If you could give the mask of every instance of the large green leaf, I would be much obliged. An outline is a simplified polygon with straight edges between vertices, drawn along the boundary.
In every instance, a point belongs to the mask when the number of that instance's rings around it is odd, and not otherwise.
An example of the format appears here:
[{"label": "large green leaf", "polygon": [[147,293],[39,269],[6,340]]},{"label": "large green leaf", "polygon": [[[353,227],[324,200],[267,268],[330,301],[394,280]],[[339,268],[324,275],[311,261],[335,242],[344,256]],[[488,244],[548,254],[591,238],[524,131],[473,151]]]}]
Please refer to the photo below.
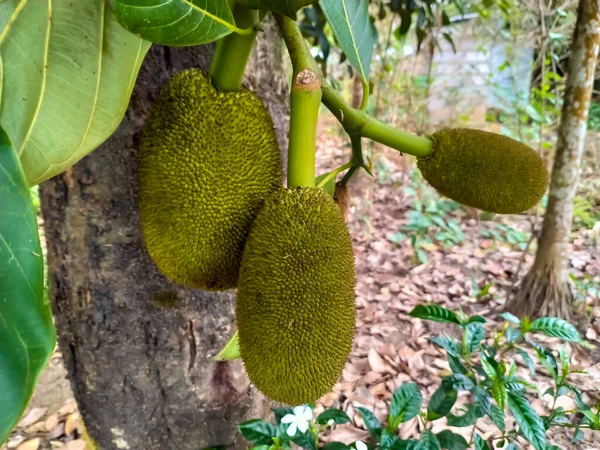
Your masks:
[{"label": "large green leaf", "polygon": [[72,165],[107,139],[119,124],[126,110],[139,67],[150,44],[124,30],[112,16],[104,1],[94,0],[15,0],[0,3],[0,63],[1,89],[0,102],[0,122],[11,138],[21,160],[29,185],[35,185],[61,172]]},{"label": "large green leaf", "polygon": [[565,320],[553,317],[537,318],[532,324],[530,330],[532,332],[539,332],[550,336],[557,337],[566,341],[575,342],[581,342],[582,337],[578,330],[571,324]]},{"label": "large green leaf", "polygon": [[227,35],[237,29],[234,18],[227,1],[223,0],[109,0],[115,16],[121,25],[131,32],[151,42],[163,45],[176,46],[189,46],[209,43]]},{"label": "large green leaf", "polygon": [[438,305],[432,305],[417,305],[409,314],[413,317],[420,318],[426,320],[430,320],[438,322],[446,322],[460,324],[461,322],[457,314],[449,310]]},{"label": "large green leaf", "polygon": [[317,0],[237,0],[237,3],[249,7],[259,9],[263,9],[281,13],[295,19],[297,10],[298,11],[304,7],[317,2]]},{"label": "large green leaf", "polygon": [[400,423],[409,421],[419,413],[422,402],[422,394],[418,386],[414,383],[404,383],[399,388],[394,391],[390,408],[390,415],[396,427]]},{"label": "large green leaf", "polygon": [[442,384],[432,395],[429,401],[427,412],[427,420],[435,420],[445,416],[450,412],[457,399],[458,392],[450,386],[446,386]]},{"label": "large green leaf", "polygon": [[368,83],[372,53],[375,42],[375,37],[368,10],[368,0],[320,0],[320,6],[344,52],[352,65],[368,88]]},{"label": "large green leaf", "polygon": [[56,337],[49,304],[44,298],[43,259],[37,229],[37,224],[26,180],[17,154],[4,130],[0,129],[0,445],[4,442],[22,414],[33,392],[39,376],[55,347]]},{"label": "large green leaf", "polygon": [[545,429],[542,420],[530,404],[527,398],[521,395],[516,395],[510,392],[508,395],[508,402],[509,408],[519,427],[520,432],[536,450],[545,450]]}]

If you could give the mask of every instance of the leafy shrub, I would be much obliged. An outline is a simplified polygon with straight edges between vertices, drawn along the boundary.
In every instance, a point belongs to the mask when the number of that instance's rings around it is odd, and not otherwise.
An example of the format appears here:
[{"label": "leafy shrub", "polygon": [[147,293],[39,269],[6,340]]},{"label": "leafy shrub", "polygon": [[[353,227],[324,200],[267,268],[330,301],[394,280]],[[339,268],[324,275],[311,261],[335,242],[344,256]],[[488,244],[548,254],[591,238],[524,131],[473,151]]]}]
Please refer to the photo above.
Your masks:
[{"label": "leafy shrub", "polygon": [[[537,450],[553,450],[559,447],[547,444],[546,432],[553,427],[569,427],[573,429],[572,441],[582,439],[582,428],[600,429],[599,407],[592,409],[583,402],[581,392],[569,380],[570,374],[582,372],[571,369],[569,356],[564,348],[555,353],[534,339],[536,334],[542,334],[570,342],[585,344],[578,330],[568,322],[558,318],[520,319],[508,313],[501,314],[505,321],[500,331],[484,328],[485,318],[477,315],[469,317],[435,305],[420,305],[413,309],[411,316],[421,319],[455,324],[461,331],[461,338],[457,340],[445,335],[432,338],[434,344],[445,350],[453,374],[442,377],[440,385],[424,408],[422,392],[415,383],[404,383],[393,394],[387,418],[382,424],[369,409],[357,407],[370,434],[370,440],[366,443],[358,441],[350,445],[331,441],[321,448],[328,450],[404,450],[464,450],[468,448],[517,450],[517,437],[526,440]],[[256,418],[240,424],[239,428],[244,437],[251,442],[255,450],[289,449],[293,443],[307,450],[317,450],[319,443],[319,434],[329,427],[350,422],[350,418],[344,411],[328,408],[313,420],[309,405],[293,408],[274,408],[275,422],[271,423]],[[517,376],[517,368],[514,358],[518,355],[525,362],[533,380],[537,371],[544,370],[552,376],[553,386],[541,394],[531,382]],[[422,425],[419,439],[401,439],[398,435],[399,425],[416,417]],[[548,415],[540,416],[531,405],[529,398],[533,394],[553,396],[552,408]],[[469,442],[461,435],[447,429],[434,434],[431,430],[433,422],[445,417],[450,427],[469,427]],[[498,432],[486,439],[476,432],[476,422],[486,416],[493,422]],[[568,410],[556,405],[557,398],[566,395],[572,397],[576,405],[576,410]],[[469,401],[462,409],[455,406],[459,392],[469,392]],[[512,416],[517,426],[508,428],[507,416]],[[492,337],[492,345],[486,344],[486,337]]]}]

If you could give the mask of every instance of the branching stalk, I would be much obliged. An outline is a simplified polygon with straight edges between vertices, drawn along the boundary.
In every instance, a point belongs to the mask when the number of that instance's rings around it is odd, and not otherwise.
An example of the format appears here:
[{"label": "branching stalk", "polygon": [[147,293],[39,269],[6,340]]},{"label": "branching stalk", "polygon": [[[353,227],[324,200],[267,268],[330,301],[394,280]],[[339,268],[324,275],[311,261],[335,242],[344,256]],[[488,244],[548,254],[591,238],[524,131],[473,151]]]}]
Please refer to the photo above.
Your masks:
[{"label": "branching stalk", "polygon": [[323,103],[335,116],[350,136],[357,135],[368,138],[374,141],[390,147],[404,153],[419,157],[426,157],[430,156],[433,150],[433,142],[429,138],[417,136],[397,129],[369,116],[362,110],[353,108],[346,103],[333,88],[326,84],[323,84]]}]

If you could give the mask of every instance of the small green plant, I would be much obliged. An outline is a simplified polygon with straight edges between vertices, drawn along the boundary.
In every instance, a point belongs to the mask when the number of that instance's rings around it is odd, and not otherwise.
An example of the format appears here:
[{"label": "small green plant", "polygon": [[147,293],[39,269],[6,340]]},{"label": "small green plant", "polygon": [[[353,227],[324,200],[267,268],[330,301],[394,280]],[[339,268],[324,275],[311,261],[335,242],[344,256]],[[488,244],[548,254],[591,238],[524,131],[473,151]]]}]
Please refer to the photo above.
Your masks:
[{"label": "small green plant", "polygon": [[573,211],[573,215],[574,229],[578,229],[583,228],[592,229],[596,223],[600,221],[600,211],[588,198],[576,196],[574,200]]},{"label": "small green plant", "polygon": [[588,115],[588,129],[598,132],[600,131],[600,104],[596,102],[591,102]]},{"label": "small green plant", "polygon": [[428,262],[427,248],[435,243],[439,243],[445,248],[464,242],[465,236],[456,219],[448,217],[450,213],[460,208],[459,204],[450,200],[444,200],[433,190],[416,177],[418,174],[415,170],[411,175],[412,183],[402,188],[405,194],[412,199],[412,208],[408,215],[408,223],[398,232],[387,237],[392,243],[397,244],[409,238],[413,248],[416,261],[422,264]]},{"label": "small green plant", "polygon": [[[243,436],[258,450],[290,449],[292,443],[308,450],[322,448],[328,450],[402,450],[464,450],[471,448],[486,450],[497,448],[517,450],[517,438],[523,438],[537,450],[553,450],[559,447],[547,444],[546,433],[553,427],[573,428],[572,442],[582,439],[582,428],[600,430],[599,407],[591,408],[584,403],[581,391],[570,382],[571,374],[583,372],[572,369],[569,356],[563,346],[555,353],[534,339],[536,334],[542,334],[570,342],[585,344],[581,335],[573,325],[561,319],[549,317],[531,321],[526,318],[521,320],[509,313],[501,314],[505,321],[501,329],[485,327],[486,319],[478,315],[468,317],[436,305],[418,305],[409,315],[421,319],[455,324],[460,330],[460,340],[446,335],[431,338],[432,342],[446,352],[452,374],[442,377],[441,383],[424,408],[421,390],[415,383],[404,383],[393,394],[388,415],[383,423],[367,408],[357,407],[370,434],[369,442],[357,441],[350,445],[332,441],[319,448],[319,434],[329,427],[350,422],[351,418],[343,410],[327,409],[313,419],[312,406],[304,405],[293,408],[274,408],[275,423],[254,419],[240,424],[239,428]],[[542,393],[531,382],[519,377],[514,359],[518,355],[528,367],[533,380],[537,371],[546,371],[551,377],[554,385]],[[421,425],[419,439],[400,439],[398,426],[416,417]],[[531,405],[531,397],[552,395],[551,409],[548,415],[540,416]],[[487,416],[497,428],[497,432],[485,438],[476,432],[477,421]],[[444,417],[449,427],[469,428],[468,433],[459,434],[447,429],[433,434],[432,423]],[[577,408],[569,411],[555,404],[560,396],[571,396]],[[455,407],[459,392],[468,392],[469,401],[461,408]],[[506,420],[509,415],[514,419],[515,427],[506,426],[512,422]]]},{"label": "small green plant", "polygon": [[529,238],[527,233],[517,230],[510,226],[503,223],[495,223],[493,227],[489,229],[485,229],[481,230],[481,234],[484,238],[491,239],[497,242],[506,242],[514,246],[518,246],[521,251],[526,249]]}]

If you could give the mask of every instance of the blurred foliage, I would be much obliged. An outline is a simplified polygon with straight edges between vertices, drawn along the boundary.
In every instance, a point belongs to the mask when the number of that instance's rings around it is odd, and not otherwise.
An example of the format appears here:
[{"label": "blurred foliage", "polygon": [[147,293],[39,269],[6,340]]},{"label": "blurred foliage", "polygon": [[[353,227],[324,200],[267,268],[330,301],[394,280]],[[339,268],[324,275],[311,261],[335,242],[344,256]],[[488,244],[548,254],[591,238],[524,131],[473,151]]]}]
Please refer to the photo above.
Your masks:
[{"label": "blurred foliage", "polygon": [[402,229],[388,237],[391,243],[397,244],[408,239],[414,251],[415,263],[424,264],[428,261],[427,252],[433,250],[440,244],[445,249],[464,242],[465,236],[456,218],[451,217],[452,212],[460,209],[460,204],[441,197],[423,181],[418,171],[414,169],[411,175],[411,183],[401,188],[411,201],[411,210],[407,213],[408,223]]}]

